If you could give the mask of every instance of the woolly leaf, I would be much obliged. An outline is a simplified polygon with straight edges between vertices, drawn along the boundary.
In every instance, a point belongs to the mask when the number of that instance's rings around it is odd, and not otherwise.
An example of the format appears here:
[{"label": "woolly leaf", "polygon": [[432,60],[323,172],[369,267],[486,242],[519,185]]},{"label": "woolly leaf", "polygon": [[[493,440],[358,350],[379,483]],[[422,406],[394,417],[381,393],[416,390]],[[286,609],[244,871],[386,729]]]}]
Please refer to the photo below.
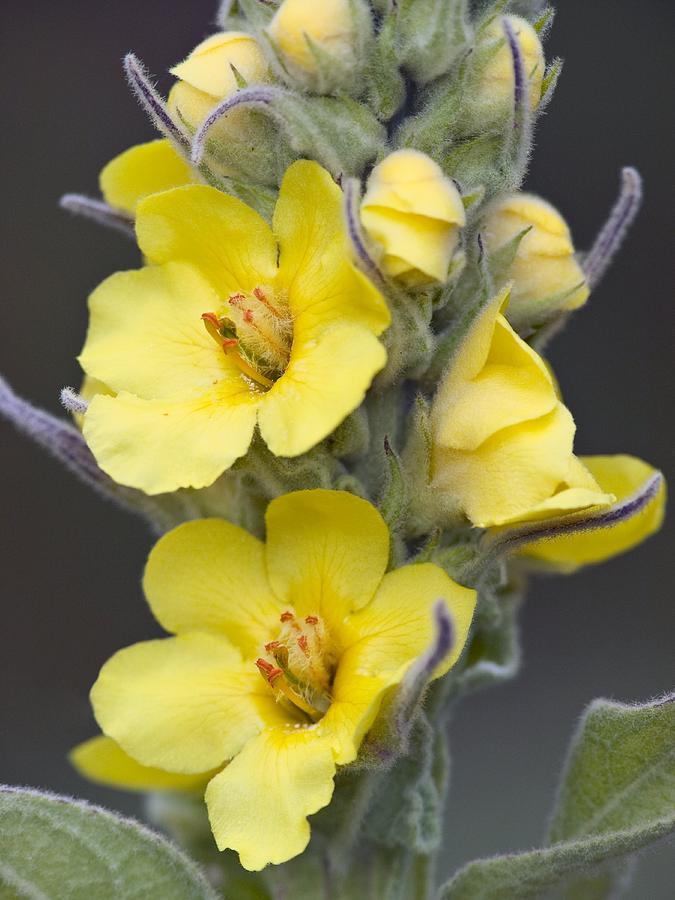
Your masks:
[{"label": "woolly leaf", "polygon": [[471,862],[440,890],[439,900],[522,900],[551,897],[567,900],[598,900],[616,896],[625,883],[626,865],[632,855],[646,846],[675,832],[675,694],[655,702],[632,706],[600,699],[590,705],[572,742],[549,834],[551,844],[544,849]]},{"label": "woolly leaf", "polygon": [[215,900],[216,894],[194,863],[168,841],[133,821],[80,801],[32,790],[3,786],[0,790],[0,897],[66,898],[70,900],[116,900],[120,898],[146,900]]}]

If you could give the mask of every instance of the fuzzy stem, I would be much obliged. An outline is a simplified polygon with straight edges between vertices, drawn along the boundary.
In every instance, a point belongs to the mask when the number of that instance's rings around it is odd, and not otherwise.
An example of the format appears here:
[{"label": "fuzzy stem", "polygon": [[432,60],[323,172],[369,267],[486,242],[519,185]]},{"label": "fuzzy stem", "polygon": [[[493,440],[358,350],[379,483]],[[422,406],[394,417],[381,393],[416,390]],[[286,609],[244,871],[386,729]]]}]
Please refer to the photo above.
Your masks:
[{"label": "fuzzy stem", "polygon": [[4,378],[0,377],[0,414],[19,430],[48,452],[96,492],[120,506],[146,518],[157,532],[161,533],[174,525],[175,521],[158,502],[138,491],[118,485],[99,468],[80,431],[71,424],[35,407],[15,393]]},{"label": "fuzzy stem", "polygon": [[621,184],[619,196],[605,224],[599,233],[583,264],[584,273],[590,289],[595,288],[606,272],[624,240],[631,225],[640,208],[642,197],[642,181],[638,171],[631,167],[624,167],[621,172]]},{"label": "fuzzy stem", "polygon": [[134,54],[128,53],[124,60],[124,69],[130,88],[157,129],[163,134],[177,143],[180,147],[185,149],[189,148],[189,139],[186,133],[176,125],[169,113],[166,104],[150,81],[148,70]]},{"label": "fuzzy stem", "polygon": [[122,233],[129,238],[135,239],[135,231],[133,218],[121,210],[116,209],[101,201],[83,195],[71,193],[61,197],[59,204],[61,208],[71,213]]},{"label": "fuzzy stem", "polygon": [[360,193],[360,185],[358,179],[348,178],[343,183],[344,199],[343,206],[348,235],[356,258],[364,272],[380,287],[383,283],[383,276],[375,260],[368,249],[361,225],[359,215]]},{"label": "fuzzy stem", "polygon": [[206,150],[206,141],[210,130],[219,120],[233,109],[241,105],[259,105],[268,106],[272,104],[279,93],[279,88],[255,86],[239,90],[234,96],[228,98],[215,107],[200,126],[194,136],[192,144],[191,158],[194,165],[200,166]]},{"label": "fuzzy stem", "polygon": [[639,489],[621,502],[599,512],[582,511],[554,521],[545,520],[502,528],[493,536],[488,535],[484,551],[469,572],[464,573],[464,580],[470,584],[497,561],[505,556],[510,555],[533,542],[568,536],[579,533],[613,527],[640,513],[656,497],[663,482],[663,475],[658,471]]}]

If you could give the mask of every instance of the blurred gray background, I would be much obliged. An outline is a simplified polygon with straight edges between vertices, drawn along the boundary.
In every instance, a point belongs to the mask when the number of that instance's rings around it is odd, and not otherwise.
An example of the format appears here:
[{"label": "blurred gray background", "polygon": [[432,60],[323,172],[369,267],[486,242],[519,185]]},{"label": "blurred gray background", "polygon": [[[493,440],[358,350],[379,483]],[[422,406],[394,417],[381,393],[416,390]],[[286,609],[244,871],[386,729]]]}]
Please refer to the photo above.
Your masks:
[{"label": "blurred gray background", "polygon": [[[570,221],[578,248],[588,247],[614,199],[621,165],[635,164],[645,177],[645,205],[621,256],[587,306],[554,345],[551,357],[578,425],[577,449],[583,453],[628,452],[644,457],[673,476],[673,147],[671,129],[675,8],[670,0],[562,0],[547,51],[567,61],[556,97],[540,126],[528,186],[556,204]],[[0,59],[2,98],[1,368],[19,391],[40,405],[57,412],[59,387],[80,383],[76,359],[85,331],[85,299],[92,288],[112,271],[139,264],[133,244],[58,211],[57,200],[64,191],[96,192],[98,169],[117,152],[154,135],[121,78],[121,56],[134,49],[156,74],[179,60],[211,30],[215,0],[168,4],[157,0],[104,2],[24,0],[3,17]],[[86,696],[100,666],[116,649],[158,632],[140,594],[139,577],[151,539],[140,522],[104,504],[41,452],[3,425],[0,458],[3,590],[0,660],[0,781],[72,793],[127,812],[139,812],[136,798],[86,784],[71,771],[65,757],[69,747],[96,732]],[[525,664],[515,682],[474,697],[459,709],[453,732],[453,782],[443,866],[448,873],[475,856],[535,847],[542,836],[569,737],[584,706],[596,696],[642,701],[675,687],[672,516],[669,528],[633,553],[569,578],[534,582],[522,619]],[[675,894],[675,855],[672,845],[647,853],[630,895],[635,900],[670,900]]]}]

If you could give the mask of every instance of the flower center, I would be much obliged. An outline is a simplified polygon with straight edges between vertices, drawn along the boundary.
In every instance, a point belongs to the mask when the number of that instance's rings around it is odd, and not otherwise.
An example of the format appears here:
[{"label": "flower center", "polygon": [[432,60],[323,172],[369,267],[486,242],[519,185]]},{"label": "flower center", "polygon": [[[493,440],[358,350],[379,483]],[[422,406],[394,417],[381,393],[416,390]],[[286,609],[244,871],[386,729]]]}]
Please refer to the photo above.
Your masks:
[{"label": "flower center", "polygon": [[289,363],[293,334],[292,318],[286,297],[276,294],[267,287],[257,287],[251,292],[239,292],[229,296],[227,315],[220,316],[212,312],[202,313],[202,319],[207,331],[254,386],[268,390],[283,373]]},{"label": "flower center", "polygon": [[277,639],[265,644],[267,658],[259,657],[256,664],[262,676],[272,689],[278,702],[291,704],[294,709],[303,712],[311,721],[316,722],[325,714],[331,703],[331,689],[334,667],[327,648],[326,631],[319,616],[309,615],[301,623],[293,612],[285,611],[280,618],[282,627]]}]

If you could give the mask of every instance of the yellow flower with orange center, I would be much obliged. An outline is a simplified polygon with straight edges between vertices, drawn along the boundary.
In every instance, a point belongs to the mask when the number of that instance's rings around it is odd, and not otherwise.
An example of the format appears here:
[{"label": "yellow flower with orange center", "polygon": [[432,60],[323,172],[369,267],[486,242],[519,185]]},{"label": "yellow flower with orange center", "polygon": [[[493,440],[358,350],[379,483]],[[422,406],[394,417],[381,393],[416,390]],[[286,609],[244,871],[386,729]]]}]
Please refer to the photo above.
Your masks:
[{"label": "yellow flower with orange center", "polygon": [[115,396],[95,395],[84,418],[83,433],[101,468],[120,483],[154,494],[184,487],[205,488],[247,451],[256,427],[274,455],[293,457],[306,452],[332,432],[362,401],[372,378],[386,363],[386,352],[378,337],[391,321],[385,299],[351,261],[342,215],[341,192],[328,173],[314,162],[300,161],[289,167],[281,187],[272,229],[248,205],[211,187],[191,184],[142,198],[136,205],[137,241],[149,265],[140,270],[113,274],[90,297],[90,327],[80,361],[87,375],[107,385]]},{"label": "yellow flower with orange center", "polygon": [[106,783],[137,789],[194,789],[206,784],[206,802],[217,847],[236,849],[245,868],[254,870],[290,859],[304,850],[311,834],[307,817],[330,803],[336,767],[352,763],[388,692],[402,680],[412,663],[433,642],[433,607],[441,599],[453,622],[454,645],[432,676],[442,676],[457,660],[466,641],[476,599],[475,592],[453,582],[441,568],[429,563],[408,565],[385,574],[389,555],[389,532],[379,513],[368,502],[344,492],[317,490],[288,494],[273,501],[268,508],[266,545],[238,527],[217,519],[186,523],[162,538],[151,553],[143,585],[156,618],[174,637],[137,644],[117,653],[103,668],[91,694],[95,715],[106,737],[95,739],[74,750],[73,761],[83,773]]}]

